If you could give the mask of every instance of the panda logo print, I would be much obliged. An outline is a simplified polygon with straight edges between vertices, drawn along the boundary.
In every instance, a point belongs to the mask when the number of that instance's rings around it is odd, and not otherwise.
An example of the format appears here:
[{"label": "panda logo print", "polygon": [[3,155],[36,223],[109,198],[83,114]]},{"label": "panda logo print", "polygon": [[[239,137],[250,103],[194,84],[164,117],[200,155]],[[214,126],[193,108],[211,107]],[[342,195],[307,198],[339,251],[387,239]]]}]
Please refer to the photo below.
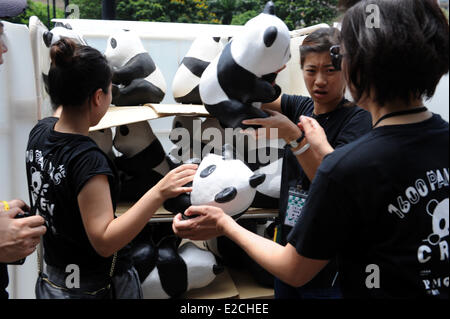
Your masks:
[{"label": "panda logo print", "polygon": [[56,167],[49,161],[43,158],[41,151],[37,150],[35,151],[31,150],[27,152],[27,162],[31,164],[29,173],[30,175],[30,190],[32,206],[36,208],[36,213],[44,217],[47,228],[49,230],[54,234],[56,234],[56,230],[53,225],[53,213],[55,205],[49,199],[48,192],[50,183],[56,185],[60,184],[62,179],[66,177],[65,169],[63,165]]},{"label": "panda logo print", "polygon": [[[440,202],[434,199],[430,200],[426,207],[428,215],[432,216],[432,228],[433,232],[424,241],[428,242],[431,245],[443,245],[440,243],[445,243],[444,238],[449,235],[449,199],[447,198]],[[448,246],[447,249],[448,252]]]},{"label": "panda logo print", "polygon": [[[431,228],[432,232],[426,238],[422,240],[422,243],[418,249],[417,255],[419,263],[425,265],[433,259],[443,262],[448,264],[449,256],[448,238],[449,234],[449,198],[445,198],[444,200],[440,201],[432,199],[426,204],[426,212],[431,218]],[[425,269],[421,272],[423,285],[429,295],[439,295],[442,288],[449,287],[449,276],[443,277],[430,278],[430,270]]]}]

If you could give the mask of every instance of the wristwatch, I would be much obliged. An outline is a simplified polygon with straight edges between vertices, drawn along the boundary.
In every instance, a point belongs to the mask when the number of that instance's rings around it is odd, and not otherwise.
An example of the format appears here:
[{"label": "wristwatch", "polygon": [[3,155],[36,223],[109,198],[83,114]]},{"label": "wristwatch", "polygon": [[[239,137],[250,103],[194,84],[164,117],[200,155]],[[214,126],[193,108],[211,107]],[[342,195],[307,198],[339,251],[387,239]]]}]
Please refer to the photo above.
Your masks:
[{"label": "wristwatch", "polygon": [[290,141],[288,144],[292,150],[293,149],[294,149],[298,147],[303,139],[305,138],[305,135],[303,131],[301,131],[302,134],[298,139]]}]

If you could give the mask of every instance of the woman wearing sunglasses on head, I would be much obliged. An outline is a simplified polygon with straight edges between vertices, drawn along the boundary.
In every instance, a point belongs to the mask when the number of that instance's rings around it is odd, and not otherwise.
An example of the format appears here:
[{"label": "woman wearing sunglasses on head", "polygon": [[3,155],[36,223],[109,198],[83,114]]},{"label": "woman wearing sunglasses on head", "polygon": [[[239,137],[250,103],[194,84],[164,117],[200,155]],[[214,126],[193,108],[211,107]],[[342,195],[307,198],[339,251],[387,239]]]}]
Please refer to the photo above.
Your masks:
[{"label": "woman wearing sunglasses on head", "polygon": [[[247,120],[242,123],[260,125],[266,129],[277,128],[278,136],[286,141],[281,183],[279,215],[280,224],[277,228],[277,242],[283,245],[287,245],[287,236],[294,226],[302,208],[302,204],[309,194],[310,185],[318,168],[324,157],[335,149],[351,142],[369,131],[371,127],[371,118],[369,113],[344,98],[346,83],[339,65],[334,65],[329,50],[338,46],[340,42],[340,31],[335,28],[321,28],[307,36],[300,47],[300,65],[303,72],[304,82],[311,97],[285,94],[272,103],[263,105],[263,109],[268,112],[271,116],[267,118]],[[274,282],[275,298],[341,298],[336,261],[332,260],[311,282],[300,288],[292,287],[276,277]],[[315,138],[315,147],[312,149],[299,126],[301,116],[303,124],[321,128],[325,134],[309,136],[310,140]],[[266,134],[264,129],[258,131]]]},{"label": "woman wearing sunglasses on head", "polygon": [[[189,208],[184,214],[201,216],[185,221],[176,215],[173,226],[178,235],[195,239],[226,235],[237,243],[263,267],[288,284],[299,287],[309,282],[333,259],[337,259],[341,287],[344,298],[410,298],[427,297],[448,298],[449,256],[448,252],[449,230],[449,180],[448,157],[449,126],[439,115],[431,113],[423,107],[423,99],[432,97],[440,78],[449,71],[449,23],[434,0],[365,0],[357,3],[346,12],[342,25],[342,41],[339,48],[332,48],[334,58],[342,56],[342,67],[353,97],[359,105],[371,113],[373,124],[372,130],[355,141],[337,149],[325,157],[315,175],[308,198],[298,221],[288,237],[288,244],[283,246],[258,236],[244,229],[219,209],[206,206]],[[311,149],[316,147],[315,138],[324,132],[318,127],[312,127],[304,122],[302,126]],[[366,23],[368,5],[378,6],[379,27],[369,28]]]}]

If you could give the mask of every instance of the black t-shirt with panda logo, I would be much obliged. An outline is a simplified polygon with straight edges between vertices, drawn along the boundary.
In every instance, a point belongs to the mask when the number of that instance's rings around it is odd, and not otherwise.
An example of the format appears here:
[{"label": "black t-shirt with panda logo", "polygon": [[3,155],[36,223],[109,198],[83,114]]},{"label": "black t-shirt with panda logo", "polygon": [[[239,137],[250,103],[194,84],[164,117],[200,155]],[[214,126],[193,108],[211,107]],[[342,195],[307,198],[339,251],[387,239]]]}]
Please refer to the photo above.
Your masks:
[{"label": "black t-shirt with panda logo", "polygon": [[[351,142],[370,131],[372,124],[370,113],[357,106],[348,106],[349,102],[343,99],[337,108],[330,112],[318,115],[313,115],[314,103],[312,99],[308,97],[295,95],[282,95],[281,104],[282,113],[292,121],[297,124],[301,115],[303,115],[315,118],[325,131],[329,144],[335,149]],[[285,245],[287,244],[287,237],[292,228],[284,223],[286,216],[290,188],[300,186],[305,191],[309,191],[310,186],[310,182],[303,170],[297,159],[288,146],[285,146],[286,151],[283,159],[282,178],[282,183],[280,193],[280,212],[279,216],[281,225],[278,243]],[[322,288],[331,287],[337,278],[336,273],[336,263],[332,261],[309,283],[303,286],[309,288]]]},{"label": "black t-shirt with panda logo", "polygon": [[[100,256],[94,249],[90,243],[83,224],[77,200],[78,194],[89,179],[96,175],[106,175],[109,181],[114,211],[120,186],[118,176],[114,164],[92,139],[84,135],[58,132],[53,129],[58,119],[53,116],[39,121],[30,133],[26,154],[26,166],[31,208],[32,213],[36,213],[44,217],[47,230],[43,238],[44,252],[44,259],[47,264],[65,270],[67,266],[73,264],[79,267],[80,275],[87,274],[107,277],[111,268],[112,257],[106,258]],[[128,246],[119,252],[116,267],[117,273],[128,269],[130,264]]]},{"label": "black t-shirt with panda logo", "polygon": [[428,296],[448,298],[449,286],[449,156],[448,148],[449,138],[449,124],[435,113],[431,118],[419,123],[378,127],[354,142],[337,149],[326,157],[319,168],[310,189],[310,193],[298,222],[287,239],[302,256],[315,259],[330,259],[337,258],[342,290],[344,297],[414,298]]}]

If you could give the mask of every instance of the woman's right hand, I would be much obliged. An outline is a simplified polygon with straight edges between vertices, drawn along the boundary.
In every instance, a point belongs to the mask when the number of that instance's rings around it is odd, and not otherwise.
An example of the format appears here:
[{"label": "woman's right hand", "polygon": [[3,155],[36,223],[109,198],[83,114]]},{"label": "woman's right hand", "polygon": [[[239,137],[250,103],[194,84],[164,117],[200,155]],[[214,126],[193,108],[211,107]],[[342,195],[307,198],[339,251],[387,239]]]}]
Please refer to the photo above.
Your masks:
[{"label": "woman's right hand", "polygon": [[312,150],[318,154],[321,159],[326,155],[332,152],[333,150],[327,139],[326,133],[320,124],[313,118],[305,116],[300,116],[300,121],[298,125],[300,129],[304,132],[306,140],[310,145]]},{"label": "woman's right hand", "polygon": [[198,165],[194,164],[184,164],[172,170],[162,179],[155,185],[155,187],[164,201],[170,198],[175,197],[183,193],[190,192],[192,191],[192,187],[185,187],[183,186],[193,181]]}]

